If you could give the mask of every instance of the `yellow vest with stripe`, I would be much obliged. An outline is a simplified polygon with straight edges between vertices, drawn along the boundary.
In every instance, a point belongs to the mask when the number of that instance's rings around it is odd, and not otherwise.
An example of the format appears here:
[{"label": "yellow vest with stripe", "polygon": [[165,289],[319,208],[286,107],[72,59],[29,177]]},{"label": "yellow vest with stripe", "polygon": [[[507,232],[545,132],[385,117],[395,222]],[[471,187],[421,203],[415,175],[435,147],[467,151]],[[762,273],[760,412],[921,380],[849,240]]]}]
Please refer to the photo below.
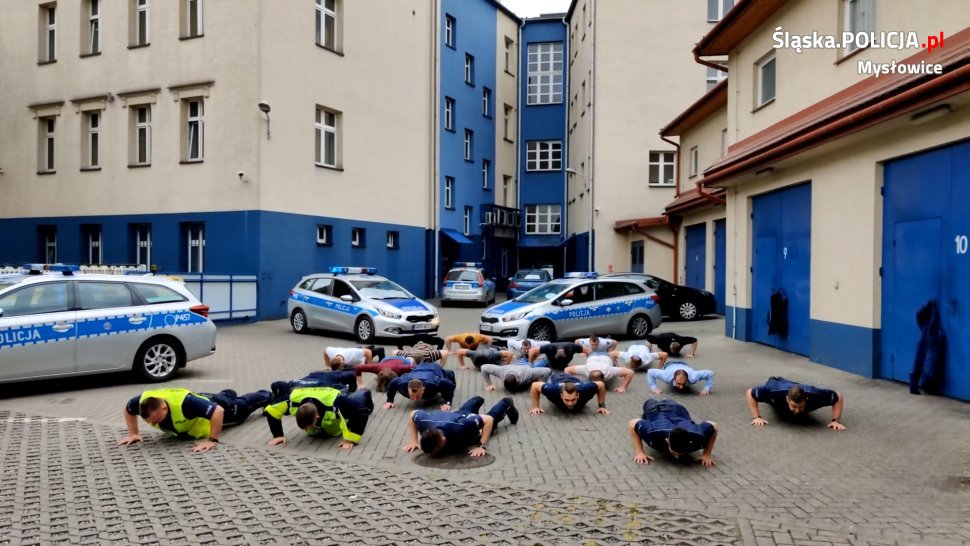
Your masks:
[{"label": "yellow vest with stripe", "polygon": [[185,389],[177,388],[164,388],[144,392],[141,397],[140,403],[149,398],[157,398],[167,402],[169,414],[175,431],[165,430],[156,425],[151,426],[177,437],[183,433],[195,438],[207,438],[210,434],[211,423],[209,419],[198,417],[200,418],[187,419],[182,412],[182,403],[189,394],[207,400],[207,398]]},{"label": "yellow vest with stripe", "polygon": [[300,405],[311,398],[328,408],[321,417],[319,425],[305,432],[309,435],[316,435],[322,433],[332,437],[340,436],[344,439],[357,444],[362,436],[349,431],[346,420],[334,406],[335,399],[343,394],[340,390],[330,387],[311,387],[309,388],[298,388],[291,391],[289,399],[266,407],[264,412],[277,419],[281,419],[283,415],[295,415]]}]

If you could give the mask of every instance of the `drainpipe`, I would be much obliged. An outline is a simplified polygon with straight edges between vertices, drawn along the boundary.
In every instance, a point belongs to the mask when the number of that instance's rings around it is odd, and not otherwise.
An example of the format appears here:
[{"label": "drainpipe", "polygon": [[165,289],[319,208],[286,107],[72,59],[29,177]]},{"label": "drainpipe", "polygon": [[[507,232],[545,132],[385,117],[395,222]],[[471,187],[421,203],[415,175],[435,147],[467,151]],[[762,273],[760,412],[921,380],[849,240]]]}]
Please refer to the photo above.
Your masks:
[{"label": "drainpipe", "polygon": [[[566,89],[564,104],[564,126],[566,130],[565,139],[565,148],[563,156],[566,158],[566,166],[575,164],[569,160],[570,142],[568,97],[572,90]],[[561,212],[562,217],[561,226],[569,227],[568,218],[568,189],[569,173],[563,170],[563,202]],[[569,36],[569,25],[564,15],[561,19],[562,24],[565,29],[565,37],[564,66],[566,70],[570,69],[565,61],[569,56],[571,43]],[[564,244],[562,250],[562,262],[564,275],[568,268],[567,250]],[[564,82],[569,82],[568,73],[564,79]]]},{"label": "drainpipe", "polygon": [[678,265],[677,265],[679,250],[678,228],[675,225],[667,223],[674,235],[674,242],[672,243],[663,240],[644,231],[636,224],[633,226],[633,230],[644,237],[646,239],[671,249],[673,250],[674,256],[673,263],[674,281],[676,281],[676,277]]},{"label": "drainpipe", "polygon": [[[523,209],[521,201],[521,188],[522,184],[521,169],[521,149],[522,121],[521,98],[521,66],[522,30],[524,22],[519,21],[518,34],[516,65],[516,131],[515,140],[516,156],[514,186],[516,209],[520,216],[520,219],[525,217],[525,212]],[[518,246],[519,238],[519,227],[514,227],[516,244],[515,253],[515,270],[517,271],[520,266],[520,255]]]},{"label": "drainpipe", "polygon": [[726,205],[726,200],[709,193],[708,193],[703,189],[702,180],[698,180],[695,184],[697,190],[700,196],[719,205]]},{"label": "drainpipe", "polygon": [[431,227],[434,239],[434,267],[433,286],[431,292],[433,297],[437,295],[439,285],[440,269],[439,197],[439,161],[440,157],[438,121],[439,97],[440,93],[439,86],[440,52],[438,46],[438,22],[440,21],[441,7],[439,0],[435,0],[432,12],[431,53],[430,57],[432,82],[431,105],[432,110],[431,121],[431,141],[432,145],[431,164],[432,179],[431,190]]},{"label": "drainpipe", "polygon": [[595,220],[594,216],[595,158],[595,124],[596,116],[595,112],[596,106],[595,91],[596,73],[595,64],[596,56],[597,4],[596,0],[591,0],[591,23],[592,33],[591,38],[590,75],[590,102],[591,106],[590,117],[590,139],[589,178],[589,211],[590,225],[588,251],[588,271],[595,271],[594,258],[595,230],[594,225]]},{"label": "drainpipe", "polygon": [[680,163],[681,158],[680,153],[680,144],[670,140],[661,134],[660,136],[661,140],[665,141],[675,147],[675,198],[680,197],[680,178],[681,174]]}]

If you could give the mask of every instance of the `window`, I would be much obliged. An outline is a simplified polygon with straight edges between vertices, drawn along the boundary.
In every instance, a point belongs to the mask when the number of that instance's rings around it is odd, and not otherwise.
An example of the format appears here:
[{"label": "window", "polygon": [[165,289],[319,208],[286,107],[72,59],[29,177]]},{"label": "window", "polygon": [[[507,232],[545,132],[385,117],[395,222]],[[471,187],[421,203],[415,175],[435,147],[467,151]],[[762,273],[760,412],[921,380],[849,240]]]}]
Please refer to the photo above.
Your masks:
[{"label": "window", "polygon": [[332,243],[332,225],[318,225],[316,231],[316,241],[318,245],[323,246],[330,246]]},{"label": "window", "polygon": [[455,100],[449,97],[445,97],[445,129],[449,131],[454,131],[454,122]]},{"label": "window", "polygon": [[487,88],[483,88],[482,103],[482,115],[485,117],[491,117],[490,102],[491,104],[491,90]]},{"label": "window", "polygon": [[193,162],[201,162],[204,158],[204,101],[200,98],[182,100],[184,123],[184,161]]},{"label": "window", "polygon": [[446,15],[445,20],[445,45],[452,48],[455,48],[455,40],[456,22],[455,18],[449,15]]},{"label": "window", "polygon": [[[853,33],[866,32],[870,32],[874,31],[874,4],[873,0],[843,0],[844,19],[843,26],[843,31]],[[853,42],[846,45],[844,53],[849,53],[859,48],[858,44]]]},{"label": "window", "polygon": [[83,157],[82,164],[83,168],[92,169],[96,169],[100,168],[100,142],[101,120],[101,111],[92,111],[84,114],[84,128],[85,134],[82,143]]},{"label": "window", "polygon": [[465,54],[464,77],[465,83],[470,85],[474,85],[474,57],[469,54]]},{"label": "window", "polygon": [[338,168],[338,123],[341,115],[338,112],[318,106],[316,110],[316,120],[315,124],[316,144],[315,161],[317,165],[335,168]]},{"label": "window", "polygon": [[734,0],[707,0],[707,22],[717,22],[721,20],[728,11],[730,11],[734,4]]},{"label": "window", "polygon": [[204,249],[205,245],[204,230],[204,224],[187,224],[185,227],[187,245],[186,266],[186,271],[192,273],[202,273],[204,264]]},{"label": "window", "polygon": [[100,225],[84,225],[82,229],[84,240],[83,242],[87,249],[87,264],[99,264],[103,263],[103,258],[102,229]]},{"label": "window", "polygon": [[463,219],[464,223],[463,225],[464,227],[463,232],[466,236],[471,234],[471,222],[472,210],[473,210],[471,206],[464,206],[464,215]]},{"label": "window", "polygon": [[6,294],[0,298],[0,307],[4,312],[4,317],[12,317],[28,315],[61,312],[68,310],[68,282],[47,282],[30,286]]},{"label": "window", "polygon": [[709,91],[715,87],[716,85],[727,77],[727,72],[711,67],[706,67],[706,90]]},{"label": "window", "polygon": [[582,107],[583,111],[585,111],[585,107],[587,104],[587,100],[586,81],[584,80],[581,84],[581,91],[582,101],[580,104],[583,108]]},{"label": "window", "polygon": [[482,189],[486,191],[490,189],[490,178],[491,162],[488,160],[482,160]]},{"label": "window", "polygon": [[100,0],[86,0],[82,3],[86,17],[86,28],[81,32],[83,42],[81,47],[82,55],[92,55],[100,53],[101,49],[100,30]]},{"label": "window", "polygon": [[365,247],[365,229],[356,227],[352,229],[352,234],[351,243],[352,247]]},{"label": "window", "polygon": [[695,146],[690,149],[689,154],[689,176],[693,177],[697,176],[698,172],[698,148],[699,147]]},{"label": "window", "polygon": [[595,300],[603,300],[622,297],[626,297],[627,293],[625,286],[626,283],[612,282],[600,282],[595,284]]},{"label": "window", "polygon": [[387,231],[387,240],[386,244],[387,248],[392,249],[398,249],[399,247],[398,243],[399,233],[398,231]]},{"label": "window", "polygon": [[652,185],[668,185],[673,186],[675,182],[675,153],[668,151],[649,151],[648,183]]},{"label": "window", "polygon": [[352,301],[357,301],[359,300],[352,289],[351,289],[349,284],[341,280],[334,280],[332,285],[331,292],[332,297],[339,299],[346,295],[351,297]]},{"label": "window", "polygon": [[325,48],[337,51],[337,11],[336,0],[316,0],[316,11],[315,15],[316,33],[316,44]]},{"label": "window", "polygon": [[302,288],[307,289],[320,294],[331,296],[333,285],[333,278],[318,278],[309,280]]},{"label": "window", "polygon": [[39,226],[38,230],[43,247],[42,247],[41,251],[44,263],[57,263],[57,231],[56,226]]},{"label": "window", "polygon": [[159,285],[133,282],[130,285],[134,292],[143,298],[148,305],[155,305],[187,301],[187,298],[175,291],[167,287]]},{"label": "window", "polygon": [[130,107],[130,114],[132,117],[132,140],[133,144],[132,153],[130,164],[135,165],[151,165],[151,105],[141,105]]},{"label": "window", "polygon": [[83,310],[104,309],[126,307],[135,305],[132,293],[124,283],[118,282],[95,282],[86,281],[77,283],[78,307]]},{"label": "window", "polygon": [[445,191],[444,204],[445,208],[450,209],[454,208],[453,202],[454,182],[454,178],[446,175],[445,180]]},{"label": "window", "polygon": [[503,175],[503,186],[502,193],[503,191],[502,206],[508,206],[508,191],[511,184],[512,177],[508,175]]},{"label": "window", "polygon": [[152,245],[151,226],[146,223],[141,225],[133,225],[132,229],[134,236],[135,263],[149,267],[151,264],[151,251]]},{"label": "window", "polygon": [[728,145],[728,137],[727,128],[721,130],[721,156],[727,155]]},{"label": "window", "polygon": [[563,47],[561,42],[551,43],[529,44],[528,49],[528,81],[527,104],[532,105],[561,103],[563,90]]},{"label": "window", "polygon": [[39,128],[40,134],[38,159],[39,157],[39,172],[55,172],[55,116],[39,118]]},{"label": "window", "polygon": [[504,62],[504,68],[507,73],[512,74],[513,60],[514,59],[513,52],[513,48],[514,42],[510,37],[505,37]]},{"label": "window", "polygon": [[57,40],[56,21],[56,3],[40,6],[41,25],[43,29],[40,42],[40,48],[39,61],[43,63],[52,62],[56,61]]},{"label": "window", "polygon": [[561,141],[532,141],[527,143],[527,171],[556,171],[562,169],[562,145]]},{"label": "window", "polygon": [[543,205],[526,205],[526,234],[560,234],[560,205],[556,204],[545,204]]},{"label": "window", "polygon": [[757,101],[756,106],[761,106],[766,104],[775,98],[775,88],[776,66],[774,52],[756,64],[757,82]]},{"label": "window", "polygon": [[204,35],[204,13],[203,0],[181,0],[180,8],[181,10],[181,25],[180,34],[182,38],[190,38],[199,37]]},{"label": "window", "polygon": [[129,0],[133,2],[133,15],[130,20],[131,22],[129,40],[131,46],[144,46],[150,44],[150,0]]},{"label": "window", "polygon": [[513,107],[505,103],[504,107],[503,128],[503,135],[504,139],[511,141],[511,120],[513,112]]},{"label": "window", "polygon": [[467,129],[465,130],[464,145],[464,159],[467,161],[473,161],[473,131]]}]

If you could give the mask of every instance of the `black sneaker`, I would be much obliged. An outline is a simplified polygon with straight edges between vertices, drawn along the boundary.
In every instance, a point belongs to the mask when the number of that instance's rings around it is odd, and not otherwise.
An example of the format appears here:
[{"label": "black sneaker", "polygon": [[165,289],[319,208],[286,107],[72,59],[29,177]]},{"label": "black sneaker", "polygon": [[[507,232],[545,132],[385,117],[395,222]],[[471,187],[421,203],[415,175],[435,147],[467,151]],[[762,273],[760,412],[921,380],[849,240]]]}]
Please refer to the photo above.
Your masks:
[{"label": "black sneaker", "polygon": [[506,397],[502,400],[507,400],[509,404],[509,407],[506,414],[511,424],[514,425],[518,422],[519,418],[519,413],[514,404],[514,400],[510,397]]},{"label": "black sneaker", "polygon": [[374,409],[374,405],[371,392],[369,389],[365,388],[361,390],[365,393],[364,399],[364,403],[366,410],[367,408],[368,413],[372,413]]}]

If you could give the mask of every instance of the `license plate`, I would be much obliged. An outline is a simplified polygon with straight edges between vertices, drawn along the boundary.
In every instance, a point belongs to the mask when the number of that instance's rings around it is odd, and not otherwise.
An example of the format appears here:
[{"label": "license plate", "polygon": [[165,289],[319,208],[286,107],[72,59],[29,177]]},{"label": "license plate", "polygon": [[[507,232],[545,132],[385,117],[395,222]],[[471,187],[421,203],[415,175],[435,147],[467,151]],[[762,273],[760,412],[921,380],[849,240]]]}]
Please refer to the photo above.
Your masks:
[{"label": "license plate", "polygon": [[429,323],[426,323],[422,324],[415,324],[413,328],[416,331],[430,330],[433,329],[433,324]]},{"label": "license plate", "polygon": [[480,324],[480,332],[488,332],[488,333],[492,332],[492,326],[489,324]]},{"label": "license plate", "polygon": [[468,284],[455,284],[453,289],[460,290],[470,290],[471,286]]}]

